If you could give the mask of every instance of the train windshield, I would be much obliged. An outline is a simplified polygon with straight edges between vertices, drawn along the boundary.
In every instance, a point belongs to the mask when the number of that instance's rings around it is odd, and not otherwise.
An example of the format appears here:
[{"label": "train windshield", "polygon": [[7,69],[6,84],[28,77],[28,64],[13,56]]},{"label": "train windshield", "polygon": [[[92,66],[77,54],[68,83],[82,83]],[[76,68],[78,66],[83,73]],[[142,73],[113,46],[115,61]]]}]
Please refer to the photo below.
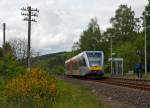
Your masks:
[{"label": "train windshield", "polygon": [[87,52],[87,55],[90,67],[91,66],[101,66],[101,64],[102,54],[97,52]]}]

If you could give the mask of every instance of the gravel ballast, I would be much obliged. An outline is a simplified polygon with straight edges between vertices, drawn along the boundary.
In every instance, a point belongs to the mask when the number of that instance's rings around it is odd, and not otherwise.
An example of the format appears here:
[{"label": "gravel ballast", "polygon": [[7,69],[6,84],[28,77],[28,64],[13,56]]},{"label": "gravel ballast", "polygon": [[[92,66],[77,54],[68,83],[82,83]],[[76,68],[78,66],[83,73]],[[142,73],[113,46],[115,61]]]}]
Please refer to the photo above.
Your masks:
[{"label": "gravel ballast", "polygon": [[[139,90],[123,87],[112,85],[96,82],[92,81],[82,80],[71,78],[64,77],[60,77],[60,79],[62,79],[66,81],[71,83],[76,84],[85,85],[83,86],[90,88],[88,89],[92,89],[90,90],[95,93],[98,98],[101,94],[102,95],[106,96],[110,98],[110,100],[113,100],[118,101],[124,104],[130,104],[135,106],[135,108],[150,108],[150,92],[146,91]],[[132,108],[134,107],[130,107],[128,108]]]}]

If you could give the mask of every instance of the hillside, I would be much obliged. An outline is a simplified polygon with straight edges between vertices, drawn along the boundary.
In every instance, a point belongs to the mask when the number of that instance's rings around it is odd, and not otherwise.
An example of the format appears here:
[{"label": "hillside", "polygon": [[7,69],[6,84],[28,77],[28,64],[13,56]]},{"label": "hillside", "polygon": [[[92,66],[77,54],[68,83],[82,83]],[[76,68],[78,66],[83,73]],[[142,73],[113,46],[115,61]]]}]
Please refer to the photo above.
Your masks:
[{"label": "hillside", "polygon": [[63,74],[65,71],[65,62],[71,55],[71,53],[69,52],[57,52],[59,53],[55,53],[43,55],[38,57],[32,58],[32,67],[38,66],[39,67],[42,69],[43,69],[52,74]]},{"label": "hillside", "polygon": [[46,60],[50,58],[52,58],[58,56],[62,56],[66,53],[68,52],[57,52],[59,53],[54,53],[38,56],[40,57],[36,57],[36,59],[41,60]]}]

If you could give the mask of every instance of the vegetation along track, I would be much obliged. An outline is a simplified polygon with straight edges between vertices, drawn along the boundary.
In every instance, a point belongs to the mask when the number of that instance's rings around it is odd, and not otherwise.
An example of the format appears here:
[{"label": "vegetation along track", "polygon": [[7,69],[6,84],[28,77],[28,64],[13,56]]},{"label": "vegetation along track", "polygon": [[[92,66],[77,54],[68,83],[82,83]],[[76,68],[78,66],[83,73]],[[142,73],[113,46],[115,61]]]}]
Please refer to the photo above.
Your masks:
[{"label": "vegetation along track", "polygon": [[140,79],[132,79],[118,78],[107,78],[100,80],[96,80],[96,82],[105,83],[113,85],[121,86],[126,87],[137,89],[148,91],[150,91],[150,80]]}]

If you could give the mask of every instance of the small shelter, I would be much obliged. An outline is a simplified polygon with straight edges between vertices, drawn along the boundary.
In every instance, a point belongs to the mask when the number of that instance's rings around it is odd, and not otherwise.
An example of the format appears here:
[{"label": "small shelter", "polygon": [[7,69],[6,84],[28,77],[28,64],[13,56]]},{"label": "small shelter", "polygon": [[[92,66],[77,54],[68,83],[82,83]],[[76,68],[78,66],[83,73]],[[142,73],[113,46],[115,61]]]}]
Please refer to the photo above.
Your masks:
[{"label": "small shelter", "polygon": [[114,76],[119,76],[123,75],[123,58],[109,58],[109,61],[112,62],[112,70],[111,73],[112,71],[111,75]]}]

